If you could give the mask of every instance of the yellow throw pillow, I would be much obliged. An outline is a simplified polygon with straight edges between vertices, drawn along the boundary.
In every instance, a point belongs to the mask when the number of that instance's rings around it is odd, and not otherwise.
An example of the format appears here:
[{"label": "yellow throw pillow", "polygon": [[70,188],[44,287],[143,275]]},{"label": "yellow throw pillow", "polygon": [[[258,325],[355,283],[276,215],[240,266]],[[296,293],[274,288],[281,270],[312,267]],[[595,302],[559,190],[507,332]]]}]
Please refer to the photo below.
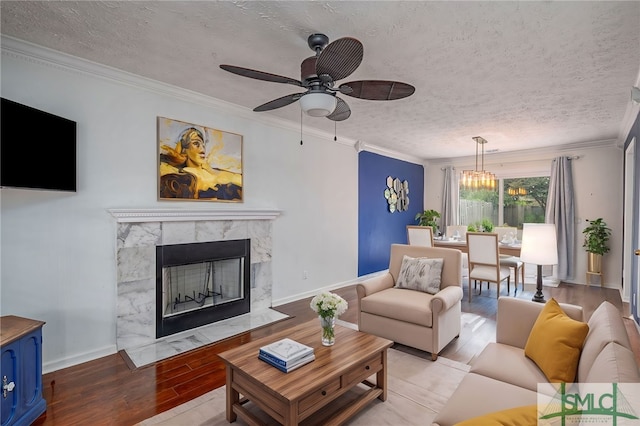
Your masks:
[{"label": "yellow throw pillow", "polygon": [[529,405],[498,411],[466,420],[458,423],[454,426],[476,426],[480,425],[485,426],[525,426],[536,425],[538,422],[538,418],[537,405]]},{"label": "yellow throw pillow", "polygon": [[525,355],[536,363],[551,383],[573,383],[575,378],[582,347],[589,329],[587,324],[568,317],[560,307],[556,300],[552,298],[546,304],[540,313],[532,329],[525,346]]}]

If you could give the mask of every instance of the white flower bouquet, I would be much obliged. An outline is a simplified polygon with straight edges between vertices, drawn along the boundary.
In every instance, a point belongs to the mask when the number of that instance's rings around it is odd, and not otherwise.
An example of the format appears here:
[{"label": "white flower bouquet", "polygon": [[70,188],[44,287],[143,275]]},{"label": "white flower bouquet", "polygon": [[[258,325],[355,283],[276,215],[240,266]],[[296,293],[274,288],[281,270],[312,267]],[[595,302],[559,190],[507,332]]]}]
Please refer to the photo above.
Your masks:
[{"label": "white flower bouquet", "polygon": [[327,292],[322,292],[312,298],[310,305],[311,309],[323,318],[332,317],[336,317],[346,312],[348,305],[345,299],[335,293]]},{"label": "white flower bouquet", "polygon": [[322,344],[325,346],[330,346],[334,344],[335,340],[335,331],[334,329],[336,317],[346,312],[348,305],[346,301],[339,295],[329,292],[322,292],[312,298],[310,305],[313,311],[319,315],[322,328]]}]

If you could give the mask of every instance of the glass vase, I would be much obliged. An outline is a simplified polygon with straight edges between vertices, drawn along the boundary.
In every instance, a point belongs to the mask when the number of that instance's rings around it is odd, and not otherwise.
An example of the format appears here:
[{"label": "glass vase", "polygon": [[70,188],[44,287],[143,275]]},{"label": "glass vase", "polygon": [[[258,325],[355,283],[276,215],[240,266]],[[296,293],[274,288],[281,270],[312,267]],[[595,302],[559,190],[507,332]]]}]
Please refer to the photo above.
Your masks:
[{"label": "glass vase", "polygon": [[335,341],[335,316],[328,316],[326,317],[319,317],[322,329],[322,344],[325,346],[330,346],[334,345]]}]

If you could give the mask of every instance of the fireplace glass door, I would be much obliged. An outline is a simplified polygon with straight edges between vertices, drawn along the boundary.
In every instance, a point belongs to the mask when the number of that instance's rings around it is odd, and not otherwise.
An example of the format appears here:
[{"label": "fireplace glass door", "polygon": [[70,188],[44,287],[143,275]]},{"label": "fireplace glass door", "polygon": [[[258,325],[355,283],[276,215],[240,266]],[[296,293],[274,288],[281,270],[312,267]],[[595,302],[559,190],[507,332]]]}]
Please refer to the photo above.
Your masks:
[{"label": "fireplace glass door", "polygon": [[156,337],[158,338],[205,325],[250,312],[251,290],[251,278],[250,239],[243,239],[156,246]]},{"label": "fireplace glass door", "polygon": [[177,314],[237,301],[244,297],[243,287],[244,277],[244,258],[239,258],[210,261],[195,264],[172,266],[163,268],[163,317],[169,317]]}]

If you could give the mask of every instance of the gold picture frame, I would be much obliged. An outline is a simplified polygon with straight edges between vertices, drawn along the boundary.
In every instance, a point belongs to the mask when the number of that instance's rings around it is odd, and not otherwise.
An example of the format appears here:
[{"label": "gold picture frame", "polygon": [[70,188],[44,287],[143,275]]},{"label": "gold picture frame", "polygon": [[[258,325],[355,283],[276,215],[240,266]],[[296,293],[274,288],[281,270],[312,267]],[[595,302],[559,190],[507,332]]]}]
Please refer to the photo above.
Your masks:
[{"label": "gold picture frame", "polygon": [[243,139],[241,135],[164,117],[157,117],[158,149],[158,200],[176,200],[228,202],[243,202],[243,174],[242,153]]}]

